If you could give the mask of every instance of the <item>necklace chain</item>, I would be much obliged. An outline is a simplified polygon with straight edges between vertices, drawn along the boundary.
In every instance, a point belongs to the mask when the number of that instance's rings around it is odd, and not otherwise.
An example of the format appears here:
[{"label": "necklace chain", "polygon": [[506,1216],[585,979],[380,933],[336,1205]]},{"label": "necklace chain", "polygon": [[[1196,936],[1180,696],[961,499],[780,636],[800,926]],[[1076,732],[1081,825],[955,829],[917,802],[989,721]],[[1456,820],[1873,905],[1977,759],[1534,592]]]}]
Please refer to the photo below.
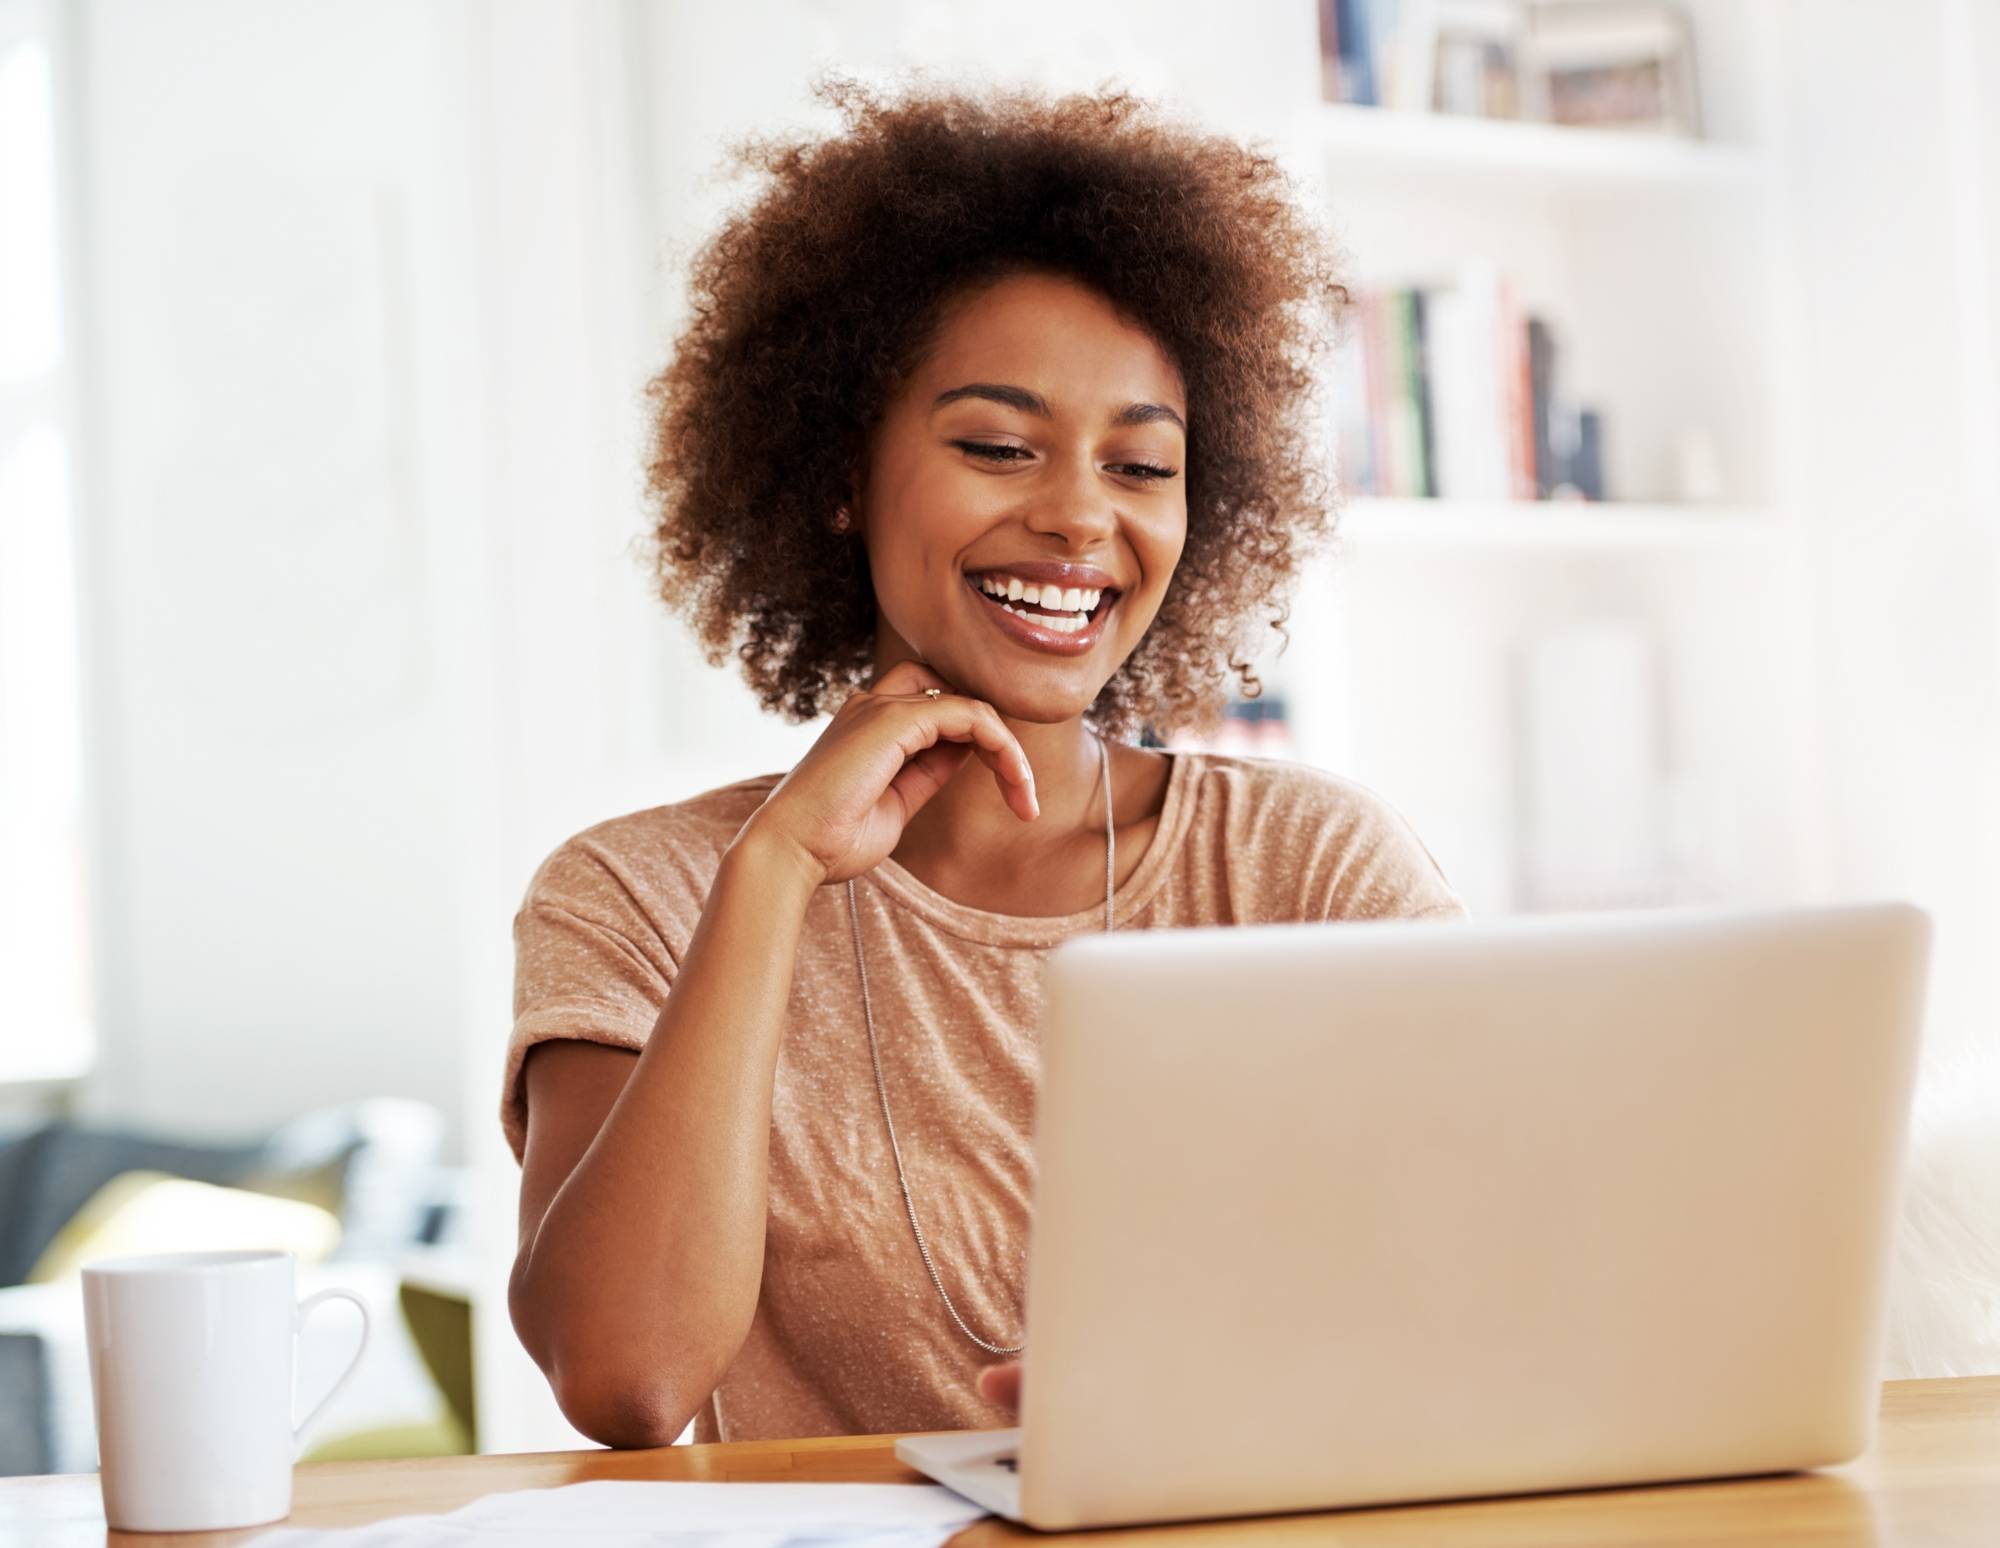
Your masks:
[{"label": "necklace chain", "polygon": [[[894,1125],[882,1065],[865,964],[854,882],[850,877],[846,885],[855,956],[874,1077],[906,1213],[916,1247],[937,1294],[954,1323],[969,1340],[990,1353],[1005,1356],[1019,1354],[1025,1349],[1025,1343],[1007,1347],[984,1339],[969,1327],[947,1292],[926,1239],[907,1178],[904,1161]],[[1106,808],[1105,932],[1113,931],[1113,898],[1115,882],[1115,823],[1112,808],[1108,745],[1099,736],[1101,780]]]}]

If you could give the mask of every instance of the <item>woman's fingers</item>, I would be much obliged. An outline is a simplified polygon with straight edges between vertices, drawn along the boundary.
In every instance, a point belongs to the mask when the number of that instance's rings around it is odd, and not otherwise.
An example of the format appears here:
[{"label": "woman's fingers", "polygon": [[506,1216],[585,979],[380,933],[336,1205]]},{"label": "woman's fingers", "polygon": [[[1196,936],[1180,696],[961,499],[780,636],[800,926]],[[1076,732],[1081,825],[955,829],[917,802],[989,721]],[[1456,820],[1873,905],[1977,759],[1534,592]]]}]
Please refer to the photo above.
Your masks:
[{"label": "woman's fingers", "polygon": [[[1007,804],[1025,821],[1040,815],[1032,767],[1015,737],[989,703],[957,693],[944,678],[920,661],[908,658],[889,667],[864,691],[869,699],[914,707],[914,724],[923,728],[923,744],[946,740],[971,743],[973,752],[992,770]],[[948,765],[942,760],[932,760],[926,768],[913,773],[907,768],[890,783],[905,800],[906,815],[912,815],[955,772],[961,759]],[[905,744],[905,756],[914,762],[922,744]]]},{"label": "woman's fingers", "polygon": [[964,742],[941,741],[924,749],[908,759],[901,771],[892,779],[890,787],[902,799],[905,823],[945,785],[974,750]]},{"label": "woman's fingers", "polygon": [[1022,1366],[1018,1361],[1005,1364],[983,1367],[978,1374],[977,1384],[980,1394],[989,1402],[1019,1414],[1022,1385]]},{"label": "woman's fingers", "polygon": [[852,692],[807,755],[779,782],[750,821],[764,838],[790,848],[825,880],[840,881],[863,873],[893,851],[905,824],[975,755],[990,768],[1008,806],[1025,822],[1040,816],[1033,770],[1017,738],[990,703],[955,692],[938,673],[916,661],[902,661],[885,671],[871,686]]},{"label": "woman's fingers", "polygon": [[887,699],[910,717],[909,736],[922,740],[905,744],[905,757],[914,757],[923,745],[942,739],[971,742],[974,753],[992,769],[1010,807],[1025,821],[1040,815],[1032,768],[1023,749],[990,704],[961,696],[944,694],[935,699]]}]

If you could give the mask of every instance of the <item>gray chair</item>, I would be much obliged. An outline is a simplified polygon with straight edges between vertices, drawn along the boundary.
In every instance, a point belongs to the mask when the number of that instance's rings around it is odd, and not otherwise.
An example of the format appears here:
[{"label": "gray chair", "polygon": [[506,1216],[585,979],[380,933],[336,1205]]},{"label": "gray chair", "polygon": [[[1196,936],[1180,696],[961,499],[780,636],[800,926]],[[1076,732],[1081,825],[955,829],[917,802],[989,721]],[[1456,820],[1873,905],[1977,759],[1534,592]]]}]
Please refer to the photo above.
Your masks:
[{"label": "gray chair", "polygon": [[52,1444],[49,1432],[50,1398],[44,1342],[32,1333],[0,1333],[0,1476],[35,1475],[51,1469]]}]

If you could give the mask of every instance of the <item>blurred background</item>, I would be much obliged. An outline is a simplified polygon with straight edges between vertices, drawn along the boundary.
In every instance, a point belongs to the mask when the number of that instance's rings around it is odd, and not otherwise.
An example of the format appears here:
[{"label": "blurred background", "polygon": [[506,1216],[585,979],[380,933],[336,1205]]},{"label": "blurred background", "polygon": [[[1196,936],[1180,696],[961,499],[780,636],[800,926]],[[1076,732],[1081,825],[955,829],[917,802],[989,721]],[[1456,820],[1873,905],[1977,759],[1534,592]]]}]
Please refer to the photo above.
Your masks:
[{"label": "blurred background", "polygon": [[[679,327],[687,255],[750,187],[719,175],[724,145],[748,132],[835,125],[806,95],[815,70],[1137,89],[1217,130],[1268,143],[1349,254],[1358,292],[1324,434],[1346,491],[1340,538],[1299,592],[1290,646],[1211,742],[1337,769],[1404,811],[1476,913],[1901,895],[1933,911],[1937,931],[1922,1096],[1887,1375],[2000,1371],[2000,1114],[1996,521],[2000,519],[2000,6],[1989,0],[1555,0],[1023,0],[1002,9],[923,0],[342,0],[0,0],[0,1472],[95,1467],[74,1266],[104,1250],[259,1240],[298,1250],[306,1282],[354,1285],[377,1305],[377,1347],[311,1437],[319,1457],[576,1445],[510,1330],[505,1303],[517,1174],[496,1120],[512,975],[510,919],[536,863],[581,826],[793,762],[817,731],[764,718],[734,676],[706,667],[651,595],[639,558],[641,389]],[[301,1386],[316,1393],[354,1337],[337,1312],[307,1338]]]}]

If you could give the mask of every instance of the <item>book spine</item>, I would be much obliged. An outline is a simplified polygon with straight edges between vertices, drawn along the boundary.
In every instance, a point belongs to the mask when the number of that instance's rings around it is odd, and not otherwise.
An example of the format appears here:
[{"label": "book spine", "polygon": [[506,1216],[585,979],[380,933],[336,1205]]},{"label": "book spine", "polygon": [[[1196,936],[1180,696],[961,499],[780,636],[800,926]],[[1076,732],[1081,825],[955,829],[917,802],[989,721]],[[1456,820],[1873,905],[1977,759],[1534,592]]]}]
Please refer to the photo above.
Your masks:
[{"label": "book spine", "polygon": [[1410,498],[1421,492],[1421,445],[1416,413],[1414,341],[1411,314],[1411,293],[1407,290],[1393,291],[1388,323],[1393,355],[1391,382],[1395,461],[1395,495]]},{"label": "book spine", "polygon": [[1527,389],[1522,312],[1511,282],[1503,278],[1497,293],[1495,351],[1499,375],[1499,414],[1495,429],[1501,443],[1500,465],[1504,470],[1503,494],[1510,499],[1532,498],[1531,413]]},{"label": "book spine", "polygon": [[1603,473],[1601,417],[1596,410],[1581,410],[1578,415],[1578,432],[1577,447],[1572,470],[1572,479],[1586,500],[1601,501],[1607,498]]},{"label": "book spine", "polygon": [[1426,316],[1426,349],[1429,357],[1435,489],[1438,498],[1461,498],[1467,490],[1466,452],[1468,443],[1467,400],[1468,385],[1464,301],[1455,288],[1439,288],[1430,298]]},{"label": "book spine", "polygon": [[1377,68],[1379,0],[1352,0],[1351,13],[1355,36],[1353,51],[1355,69],[1356,95],[1351,99],[1362,106],[1379,106],[1380,77]]},{"label": "book spine", "polygon": [[1368,12],[1373,0],[1337,0],[1337,35],[1340,52],[1342,87],[1341,100],[1362,105],[1373,105],[1375,101],[1371,43]]},{"label": "book spine", "polygon": [[1527,325],[1527,345],[1532,413],[1534,491],[1537,498],[1549,499],[1558,480],[1551,438],[1552,392],[1555,346],[1549,326],[1544,320],[1530,316]]},{"label": "book spine", "polygon": [[1382,350],[1381,413],[1384,447],[1382,494],[1392,498],[1406,495],[1407,460],[1405,435],[1402,307],[1400,291],[1384,291],[1379,300]]},{"label": "book spine", "polygon": [[1321,94],[1323,101],[1343,101],[1345,87],[1342,77],[1342,51],[1339,21],[1342,0],[1318,0],[1320,38]]},{"label": "book spine", "polygon": [[1465,263],[1458,282],[1466,307],[1466,367],[1468,383],[1466,398],[1466,497],[1481,500],[1507,499],[1509,489],[1506,454],[1504,373],[1502,368],[1501,283],[1497,268],[1488,261]]},{"label": "book spine", "polygon": [[1338,488],[1344,498],[1371,492],[1373,487],[1372,444],[1364,334],[1360,325],[1360,309],[1358,303],[1350,311],[1348,334],[1337,353],[1335,375],[1335,445]]},{"label": "book spine", "polygon": [[1516,499],[1532,500],[1537,497],[1537,434],[1534,403],[1534,392],[1525,314],[1517,312],[1511,334],[1515,380]]},{"label": "book spine", "polygon": [[1383,296],[1371,291],[1362,298],[1363,365],[1366,384],[1366,410],[1370,436],[1369,493],[1384,496],[1393,494],[1393,465],[1389,424],[1390,402],[1388,345]]},{"label": "book spine", "polygon": [[1415,492],[1424,497],[1435,497],[1437,493],[1436,468],[1429,353],[1426,346],[1426,292],[1416,288],[1410,292],[1410,355],[1412,363],[1412,389],[1418,454]]}]

